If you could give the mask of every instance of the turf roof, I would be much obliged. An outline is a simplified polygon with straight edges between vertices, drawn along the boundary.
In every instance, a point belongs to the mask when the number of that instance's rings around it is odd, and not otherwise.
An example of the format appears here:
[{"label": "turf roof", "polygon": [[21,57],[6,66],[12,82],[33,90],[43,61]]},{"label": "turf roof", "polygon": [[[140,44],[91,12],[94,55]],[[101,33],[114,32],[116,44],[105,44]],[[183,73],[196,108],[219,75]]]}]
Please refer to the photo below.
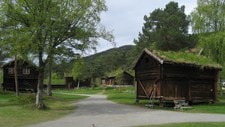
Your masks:
[{"label": "turf roof", "polygon": [[204,56],[195,54],[193,53],[184,52],[180,52],[166,51],[168,52],[159,51],[153,50],[155,51],[149,51],[151,52],[159,58],[165,62],[177,63],[182,64],[187,64],[195,66],[199,66],[205,68],[203,67],[209,68],[213,68],[222,69],[221,65],[219,65],[219,64]]}]

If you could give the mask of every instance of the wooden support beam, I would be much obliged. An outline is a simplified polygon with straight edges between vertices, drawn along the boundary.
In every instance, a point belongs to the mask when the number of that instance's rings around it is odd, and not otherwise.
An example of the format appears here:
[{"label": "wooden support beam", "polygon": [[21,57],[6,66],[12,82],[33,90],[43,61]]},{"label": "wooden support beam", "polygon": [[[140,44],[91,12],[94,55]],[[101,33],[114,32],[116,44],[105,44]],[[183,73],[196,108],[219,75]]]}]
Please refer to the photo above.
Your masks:
[{"label": "wooden support beam", "polygon": [[137,81],[140,83],[141,87],[143,90],[145,94],[149,99],[150,97],[147,93],[147,92],[144,87],[142,82],[139,80]]}]

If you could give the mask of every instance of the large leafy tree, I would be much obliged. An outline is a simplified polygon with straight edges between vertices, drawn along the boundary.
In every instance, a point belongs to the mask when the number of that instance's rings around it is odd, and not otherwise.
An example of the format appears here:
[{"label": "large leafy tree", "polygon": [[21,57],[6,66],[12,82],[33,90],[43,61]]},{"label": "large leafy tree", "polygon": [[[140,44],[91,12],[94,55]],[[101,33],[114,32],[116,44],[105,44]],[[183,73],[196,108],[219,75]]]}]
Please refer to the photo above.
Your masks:
[{"label": "large leafy tree", "polygon": [[197,3],[197,7],[191,14],[191,20],[193,31],[193,32],[198,33],[204,33],[215,32],[224,31],[225,29],[225,1],[223,0],[198,0]]},{"label": "large leafy tree", "polygon": [[197,33],[199,36],[199,46],[203,49],[203,53],[208,56],[210,57],[222,65],[224,64],[225,58],[224,59],[225,53],[225,5],[225,1],[223,0],[198,0],[197,4],[199,5],[197,7],[191,14],[193,32]]},{"label": "large leafy tree", "polygon": [[171,2],[166,5],[165,9],[155,9],[149,16],[145,15],[144,18],[145,23],[142,29],[142,33],[139,33],[139,36],[137,40],[133,40],[139,50],[144,48],[153,46],[158,49],[163,50],[174,50],[174,51],[193,46],[192,41],[190,41],[188,33],[188,28],[189,22],[188,18],[184,12],[185,11],[185,7],[183,6],[179,7],[177,2]]},{"label": "large leafy tree", "polygon": [[[39,73],[38,78],[38,90],[36,98],[36,105],[38,108],[42,108],[45,106],[42,100],[43,79],[44,79],[45,66],[51,61],[54,55],[58,49],[69,50],[79,50],[83,51],[88,48],[93,48],[97,43],[97,38],[101,37],[107,40],[111,41],[112,37],[110,33],[106,31],[104,27],[100,23],[100,13],[107,10],[104,0],[2,0],[1,5],[1,30],[2,42],[9,42],[3,44],[12,48],[17,47],[21,47],[20,51],[21,50],[28,52],[30,54],[36,54],[38,61],[38,69]],[[12,39],[16,39],[19,37],[23,41],[7,41]]]}]

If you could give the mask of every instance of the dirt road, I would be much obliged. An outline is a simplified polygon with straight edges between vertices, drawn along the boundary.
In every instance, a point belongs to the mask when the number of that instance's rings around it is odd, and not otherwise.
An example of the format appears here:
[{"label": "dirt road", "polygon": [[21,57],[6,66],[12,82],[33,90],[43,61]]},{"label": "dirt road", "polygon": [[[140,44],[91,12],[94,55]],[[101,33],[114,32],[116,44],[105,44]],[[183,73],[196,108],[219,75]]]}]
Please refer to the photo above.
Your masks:
[{"label": "dirt road", "polygon": [[213,114],[194,113],[189,113],[175,112],[169,111],[155,110],[133,106],[122,105],[106,100],[106,96],[102,95],[91,95],[90,97],[81,101],[75,104],[79,107],[74,112],[67,116],[59,119],[30,126],[28,127],[122,127],[142,125],[161,124],[168,123],[191,122],[216,122],[225,121],[225,115]]}]

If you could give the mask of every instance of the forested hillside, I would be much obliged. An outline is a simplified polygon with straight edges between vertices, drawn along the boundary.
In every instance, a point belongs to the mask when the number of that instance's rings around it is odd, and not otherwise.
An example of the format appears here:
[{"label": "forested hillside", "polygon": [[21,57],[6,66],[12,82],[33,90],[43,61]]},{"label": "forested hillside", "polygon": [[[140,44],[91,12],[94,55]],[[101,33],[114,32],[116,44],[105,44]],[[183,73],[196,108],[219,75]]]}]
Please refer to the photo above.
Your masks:
[{"label": "forested hillside", "polygon": [[135,55],[134,57],[134,51],[135,46],[131,45],[128,45],[117,48],[113,48],[94,55],[89,56],[84,58],[85,61],[88,62],[97,62],[99,64],[103,65],[106,70],[105,71],[115,70],[115,69],[119,68],[119,67],[124,69],[127,70],[132,68],[132,65],[136,57]]},{"label": "forested hillside", "polygon": [[[92,78],[98,78],[102,77],[107,76],[107,74],[111,73],[114,71],[118,70],[118,69],[126,71],[131,70],[136,60],[137,56],[133,54],[135,54],[135,46],[131,45],[128,45],[117,48],[113,48],[106,51],[82,58],[82,62],[81,62],[78,60],[75,62],[73,71],[74,73],[78,73],[81,75],[77,77],[81,78],[79,79]],[[81,72],[76,72],[79,71]]]}]

